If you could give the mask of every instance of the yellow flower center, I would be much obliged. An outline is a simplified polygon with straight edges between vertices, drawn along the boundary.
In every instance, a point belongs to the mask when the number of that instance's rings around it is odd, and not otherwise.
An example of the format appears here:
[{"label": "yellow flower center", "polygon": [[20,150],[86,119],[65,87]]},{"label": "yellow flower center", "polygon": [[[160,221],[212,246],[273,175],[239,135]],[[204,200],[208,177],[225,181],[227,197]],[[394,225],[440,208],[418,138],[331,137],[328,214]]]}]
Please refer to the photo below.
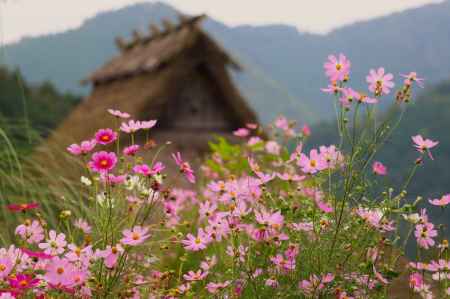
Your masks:
[{"label": "yellow flower center", "polygon": [[336,65],[336,70],[338,70],[338,71],[342,69],[342,65],[339,63],[337,64]]},{"label": "yellow flower center", "polygon": [[2,264],[0,264],[0,271],[4,271],[6,269],[6,265]]},{"label": "yellow flower center", "polygon": [[61,267],[57,268],[57,272],[56,270],[57,274],[59,274],[60,275],[64,273],[64,268]]},{"label": "yellow flower center", "polygon": [[135,241],[140,239],[140,235],[138,233],[134,232],[132,234],[132,239],[135,240]]}]

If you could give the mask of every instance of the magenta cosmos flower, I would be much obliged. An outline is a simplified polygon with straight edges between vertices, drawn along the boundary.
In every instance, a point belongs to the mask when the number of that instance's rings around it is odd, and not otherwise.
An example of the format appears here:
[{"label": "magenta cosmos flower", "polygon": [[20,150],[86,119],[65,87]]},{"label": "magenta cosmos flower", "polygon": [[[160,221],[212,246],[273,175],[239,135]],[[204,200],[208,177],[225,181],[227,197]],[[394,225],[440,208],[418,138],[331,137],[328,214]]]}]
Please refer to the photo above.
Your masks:
[{"label": "magenta cosmos flower", "polygon": [[106,110],[112,115],[118,118],[122,118],[125,119],[130,117],[130,114],[126,113],[127,112],[122,112],[118,110],[110,109]]},{"label": "magenta cosmos flower", "polygon": [[39,203],[33,202],[31,203],[17,204],[13,204],[7,205],[7,207],[10,211],[17,212],[23,212],[28,210],[35,209],[39,207]]},{"label": "magenta cosmos flower", "polygon": [[67,149],[71,154],[76,155],[85,155],[93,150],[96,144],[96,140],[94,139],[90,140],[82,141],[80,145],[76,144],[74,144],[70,145]]},{"label": "magenta cosmos flower", "polygon": [[123,233],[124,238],[121,239],[121,243],[125,245],[136,246],[141,244],[151,236],[148,232],[148,228],[144,228],[140,226],[136,226],[130,230],[124,230]]},{"label": "magenta cosmos flower", "polygon": [[429,201],[432,205],[439,206],[445,206],[449,204],[450,202],[450,194],[447,194],[443,196],[439,199],[437,199],[429,200]]},{"label": "magenta cosmos flower", "polygon": [[125,147],[123,150],[123,154],[127,156],[132,156],[137,155],[135,154],[139,151],[140,147],[139,145],[130,145],[132,146]]},{"label": "magenta cosmos flower", "polygon": [[415,148],[421,153],[428,152],[429,157],[433,160],[433,157],[430,150],[432,148],[439,144],[439,142],[438,141],[434,141],[430,139],[425,139],[420,135],[415,135],[417,136],[413,136],[412,139],[415,144]]},{"label": "magenta cosmos flower", "polygon": [[372,169],[374,173],[378,175],[383,176],[387,175],[387,167],[380,162],[379,161],[375,161],[372,166]]},{"label": "magenta cosmos flower", "polygon": [[100,173],[108,172],[114,168],[118,161],[116,155],[112,152],[101,151],[93,154],[91,160],[88,165],[93,171]]},{"label": "magenta cosmos flower", "polygon": [[329,79],[331,81],[342,81],[348,78],[350,71],[351,64],[344,54],[340,53],[338,58],[334,55],[332,55],[328,56],[328,61],[324,63],[324,67],[326,75]]},{"label": "magenta cosmos flower", "polygon": [[31,275],[25,274],[20,273],[10,277],[9,279],[9,283],[11,288],[17,290],[24,290],[32,288],[38,285],[40,281],[39,279],[34,279]]},{"label": "magenta cosmos flower", "polygon": [[388,94],[390,93],[390,89],[394,87],[395,84],[392,81],[394,76],[390,73],[386,74],[384,68],[381,67],[377,70],[371,69],[368,76],[366,78],[367,83],[369,83],[369,90],[375,94],[376,96],[380,96],[384,94]]},{"label": "magenta cosmos flower", "polygon": [[117,139],[118,135],[118,134],[111,129],[109,128],[105,129],[101,129],[96,132],[95,137],[96,141],[100,144],[105,145],[109,144],[113,142]]},{"label": "magenta cosmos flower", "polygon": [[194,172],[189,163],[184,161],[183,160],[181,156],[180,152],[175,153],[177,154],[172,154],[172,156],[176,163],[179,167],[181,173],[183,173],[188,181],[192,183],[195,183],[196,179],[195,178]]}]

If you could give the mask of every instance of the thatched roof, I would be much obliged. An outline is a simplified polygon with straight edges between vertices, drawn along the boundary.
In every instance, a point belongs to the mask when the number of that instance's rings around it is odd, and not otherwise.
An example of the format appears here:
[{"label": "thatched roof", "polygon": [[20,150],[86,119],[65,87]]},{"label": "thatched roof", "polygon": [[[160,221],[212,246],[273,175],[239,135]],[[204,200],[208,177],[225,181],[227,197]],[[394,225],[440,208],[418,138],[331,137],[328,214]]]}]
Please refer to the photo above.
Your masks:
[{"label": "thatched roof", "polygon": [[[199,22],[205,18],[205,15],[188,18],[181,16],[179,24],[175,25],[167,20],[163,20],[164,29],[161,31],[155,24],[149,25],[150,35],[145,36],[138,31],[134,30],[132,40],[128,42],[119,37],[116,40],[116,44],[122,53],[113,58],[103,66],[90,75],[87,79],[83,80],[82,83],[92,82],[94,84],[102,83],[143,73],[156,71],[160,67],[170,62],[185,50],[193,46],[197,41],[199,37],[207,37],[206,33],[201,30],[198,26]],[[240,69],[239,65],[220,47],[215,42],[216,50],[231,66]]]}]

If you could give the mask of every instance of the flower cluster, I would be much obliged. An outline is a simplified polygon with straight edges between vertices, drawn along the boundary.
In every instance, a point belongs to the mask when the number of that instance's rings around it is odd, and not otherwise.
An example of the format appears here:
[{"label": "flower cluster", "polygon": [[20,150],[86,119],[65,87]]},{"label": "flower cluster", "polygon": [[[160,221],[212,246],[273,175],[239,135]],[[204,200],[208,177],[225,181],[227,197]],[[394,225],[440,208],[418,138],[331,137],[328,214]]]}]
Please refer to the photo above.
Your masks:
[{"label": "flower cluster", "polygon": [[[379,148],[391,134],[390,120],[379,123],[373,107],[394,89],[393,75],[381,68],[370,70],[367,78],[368,94],[350,88],[351,63],[345,55],[330,55],[324,67],[330,85],[323,90],[334,95],[337,106],[339,145],[309,146],[310,128],[280,116],[264,131],[259,125],[250,123],[234,131],[234,136],[242,142],[234,145],[223,138],[211,143],[212,153],[202,162],[199,174],[180,152],[170,153],[178,173],[171,174],[159,156],[166,148],[147,144],[156,120],[136,121],[127,113],[111,109],[107,111],[116,119],[117,127],[99,129],[91,139],[69,146],[67,150],[87,163],[81,181],[85,192],[80,194],[83,215],[72,216],[72,211],[62,211],[59,218],[62,225],[58,229],[50,227],[39,211],[40,207],[36,202],[11,204],[7,207],[11,213],[20,213],[24,220],[15,228],[18,244],[0,249],[0,298],[249,298],[385,298],[396,275],[407,275],[411,291],[425,298],[443,298],[450,295],[450,264],[447,241],[441,238],[440,226],[433,224],[419,199],[409,200],[406,191],[416,172],[439,142],[413,135],[411,151],[417,150],[419,156],[401,188],[382,184],[389,177],[388,166],[375,159]],[[422,87],[422,79],[412,72],[406,76],[393,104],[404,105],[411,96],[412,84]],[[399,262],[405,255],[403,246],[414,241],[418,258],[406,267]],[[450,194],[425,202],[437,209],[445,209],[450,202]],[[171,184],[179,177],[185,178],[192,190]],[[357,112],[363,108],[364,119]]]}]

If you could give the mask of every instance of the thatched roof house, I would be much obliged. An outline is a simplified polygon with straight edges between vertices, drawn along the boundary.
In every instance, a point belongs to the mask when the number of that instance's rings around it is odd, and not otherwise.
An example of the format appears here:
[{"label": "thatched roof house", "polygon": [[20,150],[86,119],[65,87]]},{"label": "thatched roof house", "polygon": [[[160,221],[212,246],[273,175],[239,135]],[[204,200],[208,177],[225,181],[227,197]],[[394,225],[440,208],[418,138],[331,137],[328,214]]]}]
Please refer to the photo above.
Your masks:
[{"label": "thatched roof house", "polygon": [[232,131],[250,122],[257,122],[257,117],[233,84],[227,69],[229,67],[239,70],[240,66],[206,33],[198,25],[205,16],[189,17],[181,17],[177,26],[165,20],[162,29],[150,24],[148,36],[134,30],[132,41],[126,41],[117,37],[116,42],[120,53],[90,75],[83,83],[92,85],[92,91],[88,98],[75,109],[50,138],[50,143],[60,140],[61,136],[69,137],[64,142],[80,141],[91,137],[97,129],[113,126],[113,120],[105,114],[108,108],[118,109],[129,113],[137,120],[158,119],[158,124],[152,131],[152,137],[158,142],[171,141],[175,147],[171,151],[179,150],[196,156],[207,149],[207,142],[215,134],[231,136]]}]

